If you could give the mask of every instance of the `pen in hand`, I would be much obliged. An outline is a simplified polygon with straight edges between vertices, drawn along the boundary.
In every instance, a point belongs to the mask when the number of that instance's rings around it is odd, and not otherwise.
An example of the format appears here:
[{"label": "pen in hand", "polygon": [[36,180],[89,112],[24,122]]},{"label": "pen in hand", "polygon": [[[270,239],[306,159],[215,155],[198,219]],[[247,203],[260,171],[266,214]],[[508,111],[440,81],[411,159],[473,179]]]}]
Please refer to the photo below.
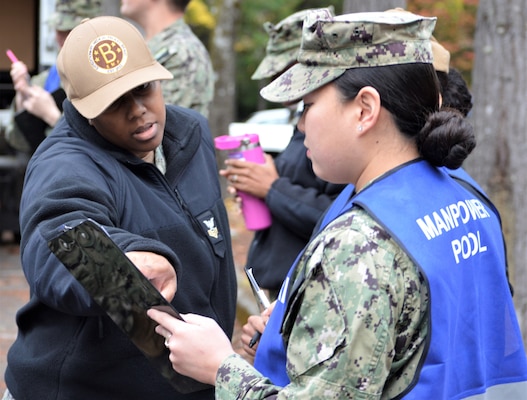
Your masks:
[{"label": "pen in hand", "polygon": [[[270,303],[262,289],[259,286],[254,277],[252,272],[252,268],[247,268],[246,266],[245,271],[250,283],[252,288],[259,303],[264,310],[270,307]],[[249,343],[249,347],[252,348],[259,340],[262,334],[261,332],[257,331],[256,332],[251,339]]]},{"label": "pen in hand", "polygon": [[[19,60],[12,50],[11,49],[7,49],[6,51],[6,55],[10,60],[13,64],[19,62]],[[28,86],[30,86],[30,77],[28,73],[26,73],[25,78],[26,81]]]},{"label": "pen in hand", "polygon": [[256,332],[251,339],[249,343],[249,348],[252,348],[259,340],[262,334],[258,331],[256,331]]}]

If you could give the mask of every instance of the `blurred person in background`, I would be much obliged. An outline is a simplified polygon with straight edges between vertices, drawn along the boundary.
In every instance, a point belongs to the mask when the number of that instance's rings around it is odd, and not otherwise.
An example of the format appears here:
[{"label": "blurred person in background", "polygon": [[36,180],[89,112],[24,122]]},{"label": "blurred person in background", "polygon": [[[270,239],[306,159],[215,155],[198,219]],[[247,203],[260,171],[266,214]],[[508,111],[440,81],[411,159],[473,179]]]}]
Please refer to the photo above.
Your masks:
[{"label": "blurred person in background", "polygon": [[[246,265],[252,268],[255,277],[261,288],[268,291],[271,301],[275,300],[283,280],[296,257],[307,243],[319,218],[345,186],[332,184],[316,176],[313,171],[311,160],[307,157],[304,136],[297,126],[299,100],[282,104],[292,110],[291,122],[294,126],[294,133],[287,147],[274,159],[268,154],[264,165],[235,159],[225,160],[226,168],[219,171],[229,181],[231,193],[241,190],[264,200],[272,215],[272,223],[270,227],[256,232],[249,248]],[[263,25],[269,37],[266,48],[266,55],[250,78],[254,80],[272,79],[284,72],[295,64],[300,47],[303,19],[313,9],[307,9],[295,13],[275,24],[268,22]],[[328,12],[333,13],[333,8],[327,8]]]},{"label": "blurred person in background", "polygon": [[[49,134],[62,115],[61,107],[52,96],[52,93],[61,88],[60,78],[55,65],[39,73],[29,80],[29,72],[26,64],[22,60],[12,63],[10,73],[16,93],[11,106],[11,119],[5,131],[6,140],[12,148],[25,153],[33,153],[39,140],[29,142],[26,138],[28,133],[23,133],[14,118],[16,113],[25,110],[44,122],[46,126],[45,135]],[[47,24],[55,30],[55,38],[60,51],[71,30],[85,18],[91,18],[102,14],[101,0],[56,0],[54,12]]]},{"label": "blurred person in background", "polygon": [[214,73],[209,54],[205,46],[184,21],[185,10],[191,0],[121,0],[120,14],[137,23],[143,31],[149,47],[156,60],[173,74],[174,78],[163,83],[163,94],[167,103],[194,109],[208,117],[210,112],[209,108],[214,96]]}]

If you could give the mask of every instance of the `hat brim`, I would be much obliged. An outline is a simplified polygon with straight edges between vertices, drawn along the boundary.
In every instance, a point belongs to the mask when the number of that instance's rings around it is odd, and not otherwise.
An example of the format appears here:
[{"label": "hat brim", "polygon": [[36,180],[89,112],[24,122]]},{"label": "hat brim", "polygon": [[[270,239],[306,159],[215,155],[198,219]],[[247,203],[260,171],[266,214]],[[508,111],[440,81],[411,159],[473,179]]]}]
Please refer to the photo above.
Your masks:
[{"label": "hat brim", "polygon": [[260,92],[261,96],[268,101],[280,103],[286,103],[300,100],[305,95],[321,87],[342,75],[346,70],[346,68],[337,68],[325,66],[307,66],[303,64],[296,64],[266,86]]},{"label": "hat brim", "polygon": [[273,77],[283,72],[287,67],[296,62],[296,58],[298,54],[298,49],[296,47],[290,50],[281,52],[280,54],[270,54],[266,55],[257,68],[251,77],[252,80],[258,80]]},{"label": "hat brim", "polygon": [[172,74],[158,62],[154,62],[153,64],[125,74],[109,83],[96,90],[86,97],[71,100],[73,105],[79,112],[83,116],[88,119],[92,119],[98,116],[120,97],[129,91],[145,83],[160,80],[168,80],[173,78]]}]

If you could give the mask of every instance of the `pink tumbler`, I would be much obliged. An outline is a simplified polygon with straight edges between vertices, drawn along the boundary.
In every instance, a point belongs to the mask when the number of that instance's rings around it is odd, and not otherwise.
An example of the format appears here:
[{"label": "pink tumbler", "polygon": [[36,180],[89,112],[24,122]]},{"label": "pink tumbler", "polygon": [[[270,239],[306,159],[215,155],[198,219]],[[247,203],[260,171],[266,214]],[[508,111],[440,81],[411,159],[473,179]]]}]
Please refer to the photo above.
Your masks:
[{"label": "pink tumbler", "polygon": [[[237,136],[224,135],[215,138],[215,147],[219,150],[226,151],[228,158],[242,159],[251,162],[263,164],[265,161],[264,154],[259,143],[259,138],[257,134],[246,134]],[[242,199],[242,211],[247,230],[259,230],[267,228],[271,225],[271,215],[269,210],[263,199],[258,198],[239,190],[238,194]]]}]

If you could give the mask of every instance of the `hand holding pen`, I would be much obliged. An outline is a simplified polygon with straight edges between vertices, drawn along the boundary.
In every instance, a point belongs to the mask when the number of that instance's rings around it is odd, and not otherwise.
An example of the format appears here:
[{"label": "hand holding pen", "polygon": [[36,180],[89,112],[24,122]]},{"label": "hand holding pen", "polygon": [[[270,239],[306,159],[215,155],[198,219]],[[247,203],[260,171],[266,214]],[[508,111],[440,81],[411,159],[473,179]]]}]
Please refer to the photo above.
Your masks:
[{"label": "hand holding pen", "polygon": [[6,51],[7,58],[8,57],[12,63],[15,63],[19,61],[15,54],[14,54],[12,50],[8,49]]},{"label": "hand holding pen", "polygon": [[[265,294],[256,281],[252,272],[252,268],[247,268],[246,266],[245,271],[250,283],[256,298],[261,307],[264,311],[270,308],[271,304]],[[256,333],[252,337],[248,345],[250,349],[258,342],[261,336],[261,330],[256,330]]]},{"label": "hand holding pen", "polygon": [[12,64],[10,72],[11,77],[14,85],[14,89],[19,93],[24,94],[28,87],[30,87],[30,76],[26,64],[20,61],[11,49],[6,49],[6,55],[10,60]]}]

